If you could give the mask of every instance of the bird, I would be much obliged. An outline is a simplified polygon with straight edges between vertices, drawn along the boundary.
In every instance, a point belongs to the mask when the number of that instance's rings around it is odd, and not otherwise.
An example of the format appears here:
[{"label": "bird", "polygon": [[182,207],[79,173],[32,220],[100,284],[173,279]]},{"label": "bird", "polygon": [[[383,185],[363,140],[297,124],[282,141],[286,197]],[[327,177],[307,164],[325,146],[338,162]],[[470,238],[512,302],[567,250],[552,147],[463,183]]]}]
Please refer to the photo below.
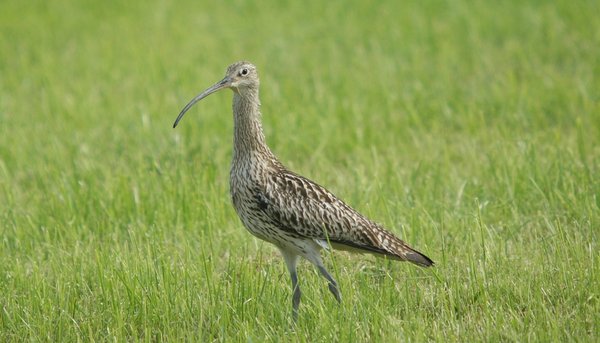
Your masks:
[{"label": "bird", "polygon": [[258,238],[273,244],[279,249],[289,272],[292,288],[292,317],[297,321],[301,294],[297,271],[297,263],[301,257],[312,263],[326,280],[330,291],[338,303],[342,302],[337,282],[325,267],[320,252],[331,248],[362,253],[368,253],[394,260],[407,261],[422,267],[430,267],[435,263],[427,256],[413,248],[381,225],[367,218],[322,186],[290,170],[283,165],[267,145],[262,126],[259,95],[259,78],[256,66],[248,61],[239,61],[228,66],[225,77],[193,98],[180,112],[173,125],[174,129],[193,105],[211,94],[224,89],[233,90],[233,116],[234,126],[233,153],[230,172],[230,195],[235,211],[248,231]]}]

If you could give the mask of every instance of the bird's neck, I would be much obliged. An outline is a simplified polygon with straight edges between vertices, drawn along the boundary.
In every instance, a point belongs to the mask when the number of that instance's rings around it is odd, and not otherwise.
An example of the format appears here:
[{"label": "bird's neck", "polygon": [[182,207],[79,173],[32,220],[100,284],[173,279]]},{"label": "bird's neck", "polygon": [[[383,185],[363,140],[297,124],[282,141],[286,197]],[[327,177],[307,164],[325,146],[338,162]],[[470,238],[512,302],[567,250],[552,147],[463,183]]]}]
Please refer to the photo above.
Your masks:
[{"label": "bird's neck", "polygon": [[234,91],[233,102],[234,128],[234,159],[237,159],[257,154],[267,157],[273,156],[270,150],[267,146],[261,123],[260,102],[258,95],[258,88],[254,89],[248,89],[243,93]]}]

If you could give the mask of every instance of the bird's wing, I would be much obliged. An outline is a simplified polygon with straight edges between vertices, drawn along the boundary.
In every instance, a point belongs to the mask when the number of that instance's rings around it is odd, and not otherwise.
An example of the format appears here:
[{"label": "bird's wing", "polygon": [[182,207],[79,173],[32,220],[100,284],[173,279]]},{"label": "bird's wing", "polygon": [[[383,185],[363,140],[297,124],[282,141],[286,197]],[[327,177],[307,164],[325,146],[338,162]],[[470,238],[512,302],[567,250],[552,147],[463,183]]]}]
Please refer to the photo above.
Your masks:
[{"label": "bird's wing", "polygon": [[366,252],[387,256],[396,259],[410,261],[421,266],[428,266],[433,263],[429,258],[411,248],[404,242],[377,224],[368,219],[349,206],[326,189],[308,179],[285,170],[270,175],[271,180],[265,184],[269,185],[260,196],[263,200],[262,210],[282,229],[301,236],[329,242],[336,248]]}]

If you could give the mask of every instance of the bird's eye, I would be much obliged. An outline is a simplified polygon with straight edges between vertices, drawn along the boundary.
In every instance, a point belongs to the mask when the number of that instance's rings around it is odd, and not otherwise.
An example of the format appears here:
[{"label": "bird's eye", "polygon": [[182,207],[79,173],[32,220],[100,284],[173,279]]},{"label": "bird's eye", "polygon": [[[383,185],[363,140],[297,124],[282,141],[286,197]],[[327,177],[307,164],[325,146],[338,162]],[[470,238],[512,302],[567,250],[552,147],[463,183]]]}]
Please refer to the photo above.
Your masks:
[{"label": "bird's eye", "polygon": [[248,73],[248,69],[242,69],[241,71],[241,75],[247,75]]}]

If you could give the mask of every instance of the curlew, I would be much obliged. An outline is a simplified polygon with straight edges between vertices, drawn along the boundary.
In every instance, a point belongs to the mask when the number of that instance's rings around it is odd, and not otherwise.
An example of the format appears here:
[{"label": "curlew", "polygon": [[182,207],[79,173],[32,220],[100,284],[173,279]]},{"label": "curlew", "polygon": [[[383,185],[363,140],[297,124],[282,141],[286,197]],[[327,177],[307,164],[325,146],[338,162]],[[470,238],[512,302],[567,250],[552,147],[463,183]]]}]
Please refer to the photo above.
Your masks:
[{"label": "curlew", "polygon": [[273,244],[280,250],[289,271],[293,291],[292,302],[292,316],[297,319],[301,295],[296,268],[299,257],[304,257],[313,264],[327,281],[329,289],[337,301],[342,302],[337,283],[325,267],[320,254],[321,249],[333,248],[363,253],[369,253],[426,267],[433,265],[433,260],[413,249],[396,236],[358,212],[320,185],[285,168],[267,146],[261,123],[259,92],[259,79],[256,66],[243,60],[228,67],[224,78],[195,97],[183,108],[174,123],[174,129],[184,115],[194,104],[213,93],[228,88],[233,91],[234,143],[230,177],[230,195],[236,212],[247,229],[255,236]]}]

